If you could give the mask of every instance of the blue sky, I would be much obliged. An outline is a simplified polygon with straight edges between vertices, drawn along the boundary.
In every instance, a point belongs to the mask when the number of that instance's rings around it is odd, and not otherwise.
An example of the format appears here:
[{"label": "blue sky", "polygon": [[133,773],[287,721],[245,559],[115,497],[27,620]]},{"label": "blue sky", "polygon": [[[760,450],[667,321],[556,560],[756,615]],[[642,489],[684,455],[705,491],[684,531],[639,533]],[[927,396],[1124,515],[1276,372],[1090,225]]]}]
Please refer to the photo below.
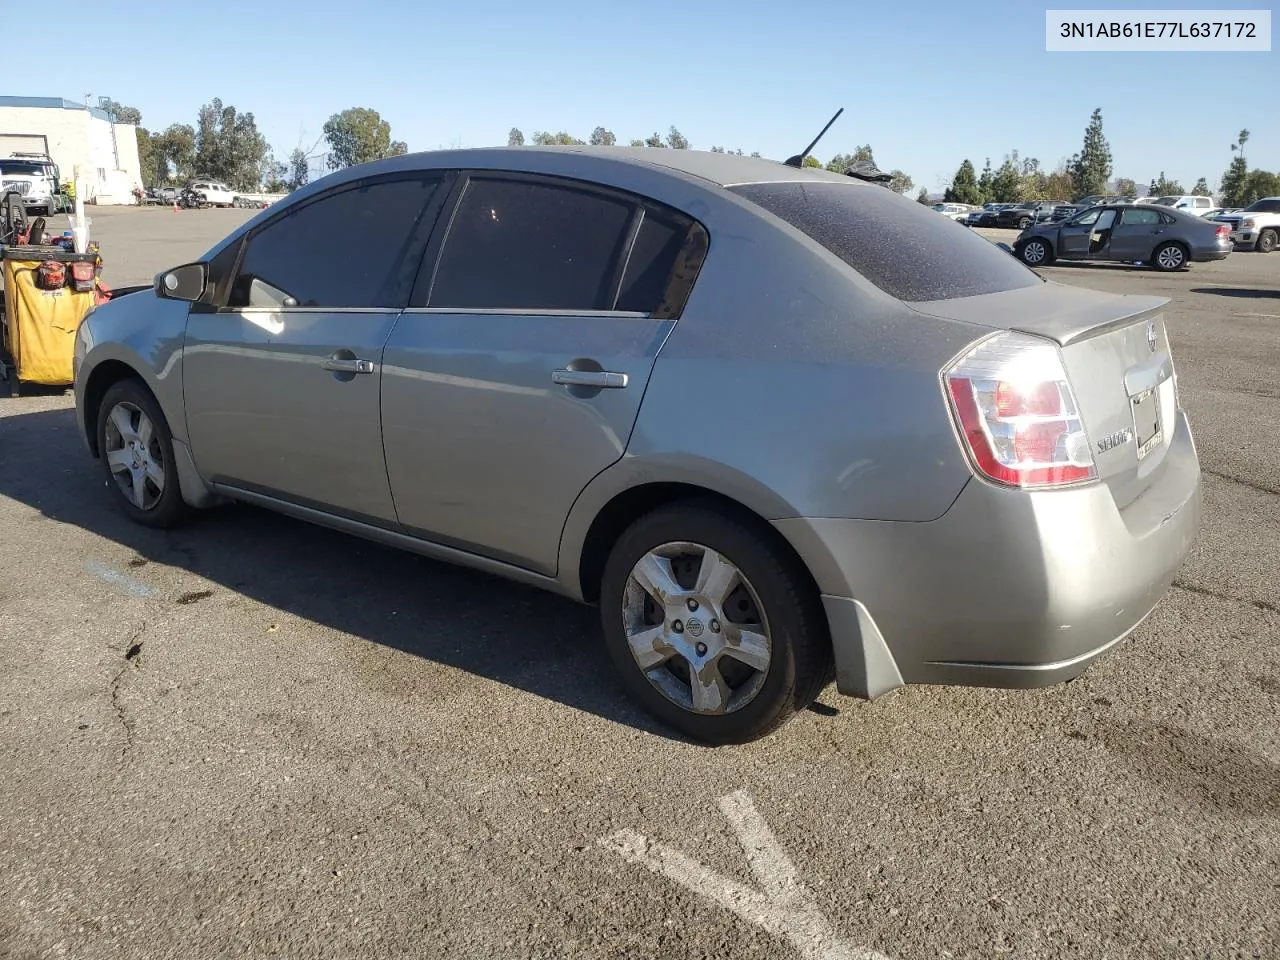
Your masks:
[{"label": "blue sky", "polygon": [[[869,142],[881,167],[902,169],[932,192],[941,188],[964,158],[997,163],[1013,148],[1051,168],[1078,150],[1091,110],[1101,106],[1117,175],[1145,182],[1163,170],[1190,189],[1199,175],[1214,183],[1230,162],[1229,146],[1240,127],[1250,128],[1249,165],[1280,170],[1280,117],[1273,80],[1280,53],[1046,53],[1045,8],[1201,8],[1215,5],[1005,0],[901,0],[876,6],[851,0],[816,0],[784,5],[756,0],[685,0],[441,3],[428,0],[387,0],[374,4],[340,4],[332,0],[173,2],[157,7],[152,0],[117,0],[109,5],[126,57],[62,55],[57,70],[8,92],[80,100],[89,92],[138,107],[150,129],[194,120],[199,105],[215,97],[252,113],[280,159],[298,144],[313,145],[327,116],[351,105],[376,108],[412,150],[505,143],[508,128],[566,130],[584,139],[597,124],[611,128],[622,142],[676,125],[696,149],[718,144],[780,159],[802,148],[840,105],[846,111],[815,151],[821,159]],[[1268,8],[1255,0],[1234,0],[1233,9]]]}]

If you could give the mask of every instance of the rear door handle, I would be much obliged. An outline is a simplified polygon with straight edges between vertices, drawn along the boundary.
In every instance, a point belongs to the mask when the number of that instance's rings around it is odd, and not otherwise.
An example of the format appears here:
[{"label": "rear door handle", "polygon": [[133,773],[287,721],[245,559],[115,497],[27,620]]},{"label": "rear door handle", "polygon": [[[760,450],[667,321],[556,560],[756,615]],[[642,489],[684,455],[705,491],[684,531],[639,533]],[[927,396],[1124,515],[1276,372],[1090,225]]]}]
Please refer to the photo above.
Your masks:
[{"label": "rear door handle", "polygon": [[331,358],[325,360],[322,365],[323,369],[329,371],[356,374],[371,374],[375,372],[375,365],[373,361],[362,359]]},{"label": "rear door handle", "polygon": [[621,372],[560,369],[553,370],[552,381],[557,384],[568,386],[579,386],[595,388],[620,389],[627,387],[629,380],[628,374]]}]

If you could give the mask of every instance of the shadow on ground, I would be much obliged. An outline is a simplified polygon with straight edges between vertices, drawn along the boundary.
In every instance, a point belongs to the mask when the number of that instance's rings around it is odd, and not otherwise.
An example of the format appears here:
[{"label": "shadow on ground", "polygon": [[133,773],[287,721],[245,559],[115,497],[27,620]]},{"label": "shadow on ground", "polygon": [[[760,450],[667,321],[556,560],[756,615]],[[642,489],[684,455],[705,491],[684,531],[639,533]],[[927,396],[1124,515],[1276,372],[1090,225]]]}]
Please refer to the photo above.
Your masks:
[{"label": "shadow on ground", "polygon": [[1280,768],[1240,742],[1208,737],[1166,724],[1136,721],[1102,731],[1098,735],[1111,751],[1125,758],[1135,773],[1169,792],[1215,813],[1236,812],[1247,816],[1271,819],[1280,814]]},{"label": "shadow on ground", "polygon": [[1280,289],[1270,290],[1255,288],[1216,287],[1191,288],[1190,293],[1214,295],[1234,298],[1257,299],[1280,299]]},{"label": "shadow on ground", "polygon": [[[0,418],[0,494],[39,510],[48,519],[76,526],[130,548],[136,555],[129,563],[141,577],[148,561],[182,568],[221,586],[302,619],[498,681],[551,700],[672,739],[690,742],[636,708],[618,683],[601,639],[596,610],[495,577],[426,559],[249,506],[233,505],[197,515],[190,524],[171,532],[135,526],[113,507],[99,462],[91,459],[78,433],[73,409],[59,409]],[[31,536],[57,537],[53,526]]]}]

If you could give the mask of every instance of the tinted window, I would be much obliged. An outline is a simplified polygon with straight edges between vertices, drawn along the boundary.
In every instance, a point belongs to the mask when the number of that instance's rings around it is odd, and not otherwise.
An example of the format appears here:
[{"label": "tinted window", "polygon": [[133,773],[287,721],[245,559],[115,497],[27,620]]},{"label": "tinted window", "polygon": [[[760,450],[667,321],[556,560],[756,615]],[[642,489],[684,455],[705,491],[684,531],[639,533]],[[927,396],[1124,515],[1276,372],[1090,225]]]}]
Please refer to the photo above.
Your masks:
[{"label": "tinted window", "polygon": [[929,209],[882,186],[851,182],[847,184],[828,182],[794,182],[741,185],[729,188],[783,219],[835,254],[886,293],[906,301],[923,301],[971,296],[1025,287],[1042,282],[1034,273],[989,241],[936,215]]},{"label": "tinted window", "polygon": [[477,179],[469,184],[455,214],[445,242],[430,295],[431,307],[508,309],[585,310],[611,310],[618,257],[628,236],[634,205],[576,188],[536,182]]},{"label": "tinted window", "polygon": [[1098,208],[1094,207],[1072,218],[1069,223],[1073,225],[1089,225],[1095,223],[1102,212],[1103,208]]},{"label": "tinted window", "polygon": [[427,228],[424,215],[440,181],[434,177],[363,184],[322,198],[284,214],[250,237],[228,304],[234,307],[278,305],[280,298],[253,284],[254,279],[305,307],[353,308],[364,307],[398,308],[407,304],[409,293],[425,247]]},{"label": "tinted window", "polygon": [[1242,211],[1243,213],[1264,212],[1280,212],[1280,199],[1269,199],[1259,200],[1248,206]]},{"label": "tinted window", "polygon": [[1125,225],[1153,225],[1162,222],[1159,212],[1138,207],[1122,209],[1121,216],[1121,223]]},{"label": "tinted window", "polygon": [[616,305],[617,310],[653,313],[658,307],[668,286],[674,266],[687,237],[690,223],[683,218],[653,210],[646,211],[628,259]]}]

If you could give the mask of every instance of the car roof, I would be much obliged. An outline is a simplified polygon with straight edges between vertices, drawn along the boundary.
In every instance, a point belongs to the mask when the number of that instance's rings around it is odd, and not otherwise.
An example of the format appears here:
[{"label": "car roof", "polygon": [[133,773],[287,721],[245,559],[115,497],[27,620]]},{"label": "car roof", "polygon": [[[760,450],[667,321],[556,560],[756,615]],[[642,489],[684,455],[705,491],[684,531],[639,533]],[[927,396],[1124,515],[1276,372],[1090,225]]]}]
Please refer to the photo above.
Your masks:
[{"label": "car roof", "polygon": [[815,167],[794,168],[775,160],[690,149],[577,145],[533,145],[517,147],[493,147],[421,152],[361,165],[362,171],[372,175],[382,164],[402,169],[405,161],[416,161],[426,167],[470,166],[522,168],[531,155],[561,154],[567,158],[582,156],[619,164],[662,169],[700,179],[722,187],[750,183],[798,181],[823,181],[849,183],[852,178]]}]

